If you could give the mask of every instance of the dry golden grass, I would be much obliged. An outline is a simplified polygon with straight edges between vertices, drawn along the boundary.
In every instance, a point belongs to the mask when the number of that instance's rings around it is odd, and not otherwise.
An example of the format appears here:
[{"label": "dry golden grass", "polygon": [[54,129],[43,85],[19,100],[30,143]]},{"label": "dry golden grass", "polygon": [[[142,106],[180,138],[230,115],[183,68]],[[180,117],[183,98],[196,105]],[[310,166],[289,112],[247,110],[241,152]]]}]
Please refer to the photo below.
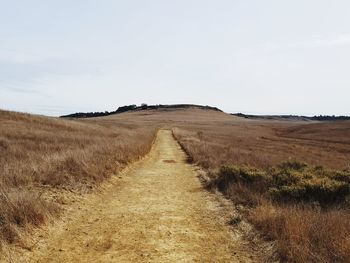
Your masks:
[{"label": "dry golden grass", "polygon": [[[252,223],[269,239],[276,240],[277,249],[283,261],[294,262],[347,262],[350,257],[350,214],[347,202],[323,203],[324,198],[331,200],[338,199],[336,195],[329,199],[327,194],[328,190],[340,191],[349,186],[349,171],[339,173],[327,170],[331,176],[318,178],[316,170],[311,169],[306,172],[291,172],[289,176],[293,183],[280,186],[279,193],[289,190],[290,195],[287,199],[293,203],[287,202],[285,198],[274,199],[266,193],[268,186],[273,187],[273,179],[268,171],[271,167],[287,160],[301,160],[313,166],[322,166],[339,170],[349,169],[350,157],[350,122],[314,123],[242,120],[237,118],[232,118],[230,122],[226,119],[221,121],[208,119],[206,123],[200,122],[194,122],[188,125],[179,122],[174,130],[174,134],[192,161],[208,169],[213,181],[221,179],[222,185],[216,185],[224,194],[236,203],[245,206],[244,212],[248,219]],[[228,183],[219,168],[223,166],[249,167],[241,180]],[[268,179],[262,185],[259,179],[261,173],[271,177],[271,185],[267,185]],[[311,202],[314,198],[305,192],[310,190],[316,196],[323,196],[316,202]],[[303,180],[293,181],[293,177],[306,176]],[[333,174],[342,174],[338,179]],[[275,171],[275,179],[280,175]],[[343,196],[341,198],[349,199],[349,197]]]},{"label": "dry golden grass", "polygon": [[207,124],[178,125],[179,129],[174,130],[176,136],[180,142],[186,144],[186,148],[194,159],[194,161],[205,167],[219,167],[220,165],[237,164],[263,168],[283,162],[289,159],[301,160],[313,166],[320,165],[331,168],[338,169],[344,169],[349,167],[350,163],[350,122],[329,123],[302,123],[275,121],[262,121],[242,120],[232,118],[230,122],[225,121],[219,122],[213,122],[209,119]]},{"label": "dry golden grass", "polygon": [[48,188],[69,189],[82,192],[92,188],[129,163],[146,154],[150,149],[156,130],[155,126],[142,127],[135,125],[110,124],[82,121],[72,121],[5,111],[0,111],[0,199],[0,234],[3,241],[12,242],[17,240],[21,229],[28,225],[38,225],[46,221],[47,217],[57,214],[58,210],[57,204],[34,193],[44,186]]},{"label": "dry golden grass", "polygon": [[277,207],[271,204],[265,204],[253,209],[249,210],[248,217],[260,231],[273,240],[278,240],[278,251],[283,261],[292,262],[348,262],[350,255],[350,216],[349,212],[341,210],[331,210],[321,211],[315,208],[296,206],[289,206]]},{"label": "dry golden grass", "polygon": [[[208,169],[212,175],[216,175],[222,165],[248,166],[264,170],[290,159],[302,160],[312,166],[321,165],[329,168],[341,170],[349,168],[350,158],[350,122],[320,123],[281,121],[260,121],[248,120],[209,110],[189,109],[140,111],[78,121],[71,121],[0,111],[0,147],[1,197],[0,222],[3,240],[15,241],[22,226],[29,224],[35,225],[45,221],[48,216],[57,214],[57,207],[43,197],[33,194],[36,188],[44,185],[61,189],[86,189],[100,182],[127,163],[148,152],[154,135],[155,127],[174,128],[174,135],[193,161]],[[296,202],[289,204],[278,201],[273,202],[256,188],[241,184],[231,184],[226,194],[235,202],[246,205],[246,214],[249,219],[267,238],[276,239],[282,259],[294,262],[342,262],[349,258],[349,211],[341,207],[321,209],[317,204],[301,205]]]}]

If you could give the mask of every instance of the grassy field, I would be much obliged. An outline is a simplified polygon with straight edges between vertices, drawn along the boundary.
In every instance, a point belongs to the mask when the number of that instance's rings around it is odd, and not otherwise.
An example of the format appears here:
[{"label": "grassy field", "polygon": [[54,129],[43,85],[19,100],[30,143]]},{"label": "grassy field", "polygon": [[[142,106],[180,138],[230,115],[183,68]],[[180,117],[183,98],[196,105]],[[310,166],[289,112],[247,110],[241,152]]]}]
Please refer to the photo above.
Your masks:
[{"label": "grassy field", "polygon": [[[242,215],[254,225],[266,239],[275,240],[278,253],[283,260],[293,262],[345,262],[350,256],[349,170],[350,158],[350,122],[332,122],[328,123],[293,121],[263,120],[248,120],[220,112],[195,108],[181,109],[165,109],[137,111],[103,117],[77,120],[66,120],[1,111],[0,116],[0,166],[1,177],[0,220],[2,241],[15,242],[26,225],[38,225],[59,213],[60,194],[55,198],[48,198],[46,192],[50,190],[85,192],[90,190],[131,161],[135,160],[149,151],[156,129],[163,128],[173,129],[173,133],[193,162],[205,168],[209,175],[207,186],[222,192],[236,204]],[[239,219],[232,221],[239,224]]]},{"label": "grassy field", "polygon": [[[31,225],[39,225],[43,223],[49,218],[58,214],[60,210],[60,191],[74,191],[78,193],[83,193],[89,191],[104,180],[117,172],[127,164],[146,154],[150,149],[156,130],[155,126],[142,127],[135,125],[125,125],[113,123],[97,123],[93,121],[71,121],[54,118],[4,111],[0,111],[0,172],[1,176],[0,183],[0,242],[14,242],[19,241],[22,230]],[[57,189],[55,197],[49,194],[50,189]]]},{"label": "grassy field", "polygon": [[[326,123],[294,121],[252,120],[240,118],[219,112],[197,109],[182,109],[168,110],[151,110],[125,113],[94,119],[99,122],[103,121],[107,123],[119,122],[128,123],[132,125],[141,124],[145,126],[156,123],[168,128],[178,127],[174,130],[178,138],[186,144],[195,161],[205,167],[217,167],[227,164],[247,165],[261,168],[265,168],[292,159],[300,160],[314,166],[321,165],[326,167],[340,170],[350,168],[350,121]],[[210,148],[210,152],[206,152],[207,148]]]},{"label": "grassy field", "polygon": [[316,123],[305,123],[270,121],[257,121],[232,119],[230,123],[224,120],[220,123],[209,120],[206,124],[194,123],[188,126],[180,125],[174,129],[174,134],[193,162],[197,163],[209,171],[208,188],[219,190],[236,204],[248,220],[269,240],[276,240],[277,250],[282,260],[290,262],[346,262],[350,257],[350,214],[349,210],[350,186],[350,171],[349,167],[350,157],[350,122]]},{"label": "grassy field", "polygon": [[[350,163],[350,139],[349,122],[328,124],[322,123],[313,124],[307,123],[283,122],[253,121],[233,120],[229,123],[225,122],[221,123],[210,122],[209,119],[208,124],[183,126],[175,132],[180,140],[186,144],[188,149],[198,163],[205,167],[216,167],[227,164],[233,164],[246,165],[263,168],[283,162],[289,159],[301,160],[311,165],[322,165],[330,168],[339,169],[344,169],[349,167]],[[206,150],[210,147],[210,153]]]}]

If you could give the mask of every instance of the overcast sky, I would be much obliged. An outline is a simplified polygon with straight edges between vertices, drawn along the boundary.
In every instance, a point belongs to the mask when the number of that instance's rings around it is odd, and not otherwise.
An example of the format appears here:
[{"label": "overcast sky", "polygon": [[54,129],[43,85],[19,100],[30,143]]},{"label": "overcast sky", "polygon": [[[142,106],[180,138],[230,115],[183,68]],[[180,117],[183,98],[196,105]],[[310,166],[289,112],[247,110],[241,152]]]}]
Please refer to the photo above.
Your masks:
[{"label": "overcast sky", "polygon": [[148,0],[97,0],[93,1],[81,0],[30,0],[0,0],[0,108],[55,116],[78,111],[95,111],[114,110],[120,105],[145,103],[153,104],[191,103],[217,106],[228,112],[241,112],[259,114],[301,114],[308,115],[321,114],[350,115],[350,0],[292,0],[288,1],[274,0]]}]

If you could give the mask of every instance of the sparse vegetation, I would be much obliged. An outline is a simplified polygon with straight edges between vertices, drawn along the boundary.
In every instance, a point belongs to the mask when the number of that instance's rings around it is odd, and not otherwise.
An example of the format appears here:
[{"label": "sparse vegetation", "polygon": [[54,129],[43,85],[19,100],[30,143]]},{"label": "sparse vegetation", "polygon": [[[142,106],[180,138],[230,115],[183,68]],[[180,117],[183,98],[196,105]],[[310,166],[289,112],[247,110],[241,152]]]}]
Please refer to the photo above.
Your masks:
[{"label": "sparse vegetation", "polygon": [[39,225],[52,215],[56,215],[59,209],[55,199],[51,200],[37,194],[43,186],[51,188],[66,189],[83,192],[92,188],[123,167],[129,162],[133,161],[146,154],[150,149],[155,132],[155,127],[151,126],[147,128],[134,125],[125,125],[114,123],[77,122],[4,111],[0,111],[0,175],[0,235],[4,241],[13,242],[17,240],[19,231],[28,224]]}]

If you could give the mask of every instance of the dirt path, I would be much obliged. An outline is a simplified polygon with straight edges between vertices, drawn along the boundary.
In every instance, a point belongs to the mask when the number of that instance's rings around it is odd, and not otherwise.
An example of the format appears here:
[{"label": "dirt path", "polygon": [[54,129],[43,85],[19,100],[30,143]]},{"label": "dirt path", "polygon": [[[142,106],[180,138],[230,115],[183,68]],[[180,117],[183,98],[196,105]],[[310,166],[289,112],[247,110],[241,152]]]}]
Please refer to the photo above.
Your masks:
[{"label": "dirt path", "polygon": [[105,188],[101,193],[83,203],[77,211],[71,212],[65,223],[61,223],[49,232],[48,237],[44,237],[32,250],[23,255],[22,262],[252,262],[255,257],[249,253],[241,241],[241,237],[229,229],[220,211],[220,205],[211,194],[202,189],[195,167],[185,163],[186,156],[172,136],[171,131],[161,130],[158,135],[150,154],[142,160],[132,165],[119,176],[112,179],[110,186]]}]

